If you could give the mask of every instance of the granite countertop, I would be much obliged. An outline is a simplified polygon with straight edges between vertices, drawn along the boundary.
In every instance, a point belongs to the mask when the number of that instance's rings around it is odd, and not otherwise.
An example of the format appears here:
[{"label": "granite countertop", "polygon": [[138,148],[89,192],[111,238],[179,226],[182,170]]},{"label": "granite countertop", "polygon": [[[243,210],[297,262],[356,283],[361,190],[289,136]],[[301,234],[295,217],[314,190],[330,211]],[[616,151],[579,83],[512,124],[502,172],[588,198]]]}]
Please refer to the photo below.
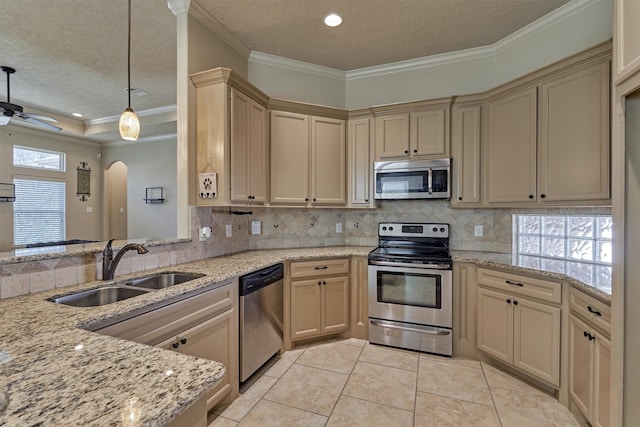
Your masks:
[{"label": "granite countertop", "polygon": [[[172,420],[208,391],[224,374],[223,364],[95,333],[90,330],[146,308],[224,284],[234,278],[280,262],[287,261],[355,256],[367,256],[372,247],[346,246],[252,251],[115,277],[117,282],[161,271],[177,271],[203,273],[205,277],[101,307],[73,307],[54,304],[46,299],[106,285],[114,281],[95,281],[71,287],[0,301],[0,386],[8,393],[9,403],[4,413],[0,415],[0,426],[42,425],[66,425],[99,426],[122,425],[122,419],[133,411],[140,418],[136,425],[155,426],[163,425]],[[510,254],[503,254],[453,250],[453,260],[537,275],[566,281],[606,301],[611,297],[604,293],[561,274],[523,268],[513,264]]]}]

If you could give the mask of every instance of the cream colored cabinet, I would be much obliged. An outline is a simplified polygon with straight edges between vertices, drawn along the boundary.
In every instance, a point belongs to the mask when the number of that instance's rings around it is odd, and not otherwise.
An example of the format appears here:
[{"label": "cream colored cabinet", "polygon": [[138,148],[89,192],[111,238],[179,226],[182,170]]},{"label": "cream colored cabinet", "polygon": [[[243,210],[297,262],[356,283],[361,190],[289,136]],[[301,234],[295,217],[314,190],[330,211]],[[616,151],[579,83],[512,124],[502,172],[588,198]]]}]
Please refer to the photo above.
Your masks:
[{"label": "cream colored cabinet", "polygon": [[285,205],[346,205],[346,152],[345,121],[280,111],[271,111],[271,203]]},{"label": "cream colored cabinet", "polygon": [[571,311],[569,335],[570,342],[569,353],[569,394],[572,400],[581,412],[593,426],[610,426],[611,362],[611,343],[609,338],[611,329],[611,306],[602,302],[572,287],[570,291],[570,307]]},{"label": "cream colored cabinet", "polygon": [[481,175],[481,105],[469,105],[467,106],[454,106],[452,110],[452,179],[453,183],[452,187],[451,202],[452,207],[460,206],[461,207],[478,205],[481,201]]},{"label": "cream colored cabinet", "polygon": [[351,282],[350,315],[350,333],[351,337],[366,340],[368,340],[368,257],[352,257],[350,264]]},{"label": "cream colored cabinet", "polygon": [[375,206],[374,200],[372,196],[373,155],[374,150],[373,143],[373,120],[369,117],[364,118],[350,119],[348,122],[348,136],[347,140],[348,148],[348,205],[354,207],[371,207]]},{"label": "cream colored cabinet", "polygon": [[241,203],[262,204],[266,202],[268,170],[267,117],[266,108],[232,87],[231,95],[231,201]]},{"label": "cream colored cabinet", "polygon": [[449,145],[449,105],[441,103],[411,111],[389,114],[384,113],[377,116],[375,120],[376,148],[376,160],[392,160],[414,158],[424,159],[448,157],[450,152]]},{"label": "cream colored cabinet", "polygon": [[614,0],[614,23],[613,27],[614,35],[614,70],[615,74],[614,79],[616,84],[619,84],[636,74],[640,68],[640,31],[637,24],[640,22],[640,3],[636,0]]},{"label": "cream colored cabinet", "polygon": [[491,203],[518,202],[526,202],[536,199],[536,189],[537,111],[537,88],[533,87],[503,96],[488,102],[487,133],[487,142],[485,176],[487,202]]},{"label": "cream colored cabinet", "polygon": [[[195,87],[196,139],[190,142],[190,203],[200,206],[225,206],[237,203],[263,203],[267,197],[268,162],[267,151],[267,119],[265,107],[269,100],[266,95],[237,75],[231,69],[217,68],[190,75],[190,78]],[[209,189],[214,196],[202,196],[200,189],[200,173],[216,173],[216,188]]]},{"label": "cream colored cabinet", "polygon": [[349,258],[344,259],[292,262],[290,268],[290,341],[343,332],[349,329],[349,293],[350,289],[349,266]]},{"label": "cream colored cabinet", "polygon": [[540,130],[538,144],[538,195],[541,201],[547,202],[583,200],[610,200],[610,177],[609,160],[610,144],[609,107],[610,103],[609,90],[609,60],[542,82],[540,86]]},{"label": "cream colored cabinet", "polygon": [[[478,269],[477,345],[479,350],[496,359],[506,363],[556,388],[560,386],[560,334],[561,308],[544,302],[549,301],[560,304],[561,284],[498,271],[483,269]],[[540,296],[541,301],[534,300],[531,296]]]},{"label": "cream colored cabinet", "polygon": [[189,355],[223,363],[227,373],[207,394],[207,409],[211,409],[225,398],[229,402],[237,397],[239,384],[238,361],[238,314],[237,280],[195,296],[182,300],[98,330],[99,333],[159,347],[168,350],[178,351]]}]

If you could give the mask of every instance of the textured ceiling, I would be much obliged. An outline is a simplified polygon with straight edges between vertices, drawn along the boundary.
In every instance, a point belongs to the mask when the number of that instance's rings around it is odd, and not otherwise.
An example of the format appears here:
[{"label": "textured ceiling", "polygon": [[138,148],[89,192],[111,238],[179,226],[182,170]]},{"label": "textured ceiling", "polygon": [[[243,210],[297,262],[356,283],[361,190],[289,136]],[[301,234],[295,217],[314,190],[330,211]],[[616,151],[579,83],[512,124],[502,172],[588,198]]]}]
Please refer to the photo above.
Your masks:
[{"label": "textured ceiling", "polygon": [[[191,0],[197,3],[251,50],[344,70],[354,69],[492,44],[568,2],[568,0]],[[126,28],[127,4],[125,0],[3,0],[0,9],[0,65],[12,66],[18,70],[11,78],[12,102],[68,116],[75,112],[82,112],[88,120],[120,115],[126,104]],[[132,85],[150,94],[144,98],[132,97],[132,108],[139,111],[175,104],[176,35],[175,17],[167,6],[167,0],[132,0]],[[333,29],[324,26],[321,19],[331,11],[343,15],[343,25]],[[1,75],[0,100],[6,100],[6,86]],[[97,139],[108,140],[112,135],[91,135]]]}]

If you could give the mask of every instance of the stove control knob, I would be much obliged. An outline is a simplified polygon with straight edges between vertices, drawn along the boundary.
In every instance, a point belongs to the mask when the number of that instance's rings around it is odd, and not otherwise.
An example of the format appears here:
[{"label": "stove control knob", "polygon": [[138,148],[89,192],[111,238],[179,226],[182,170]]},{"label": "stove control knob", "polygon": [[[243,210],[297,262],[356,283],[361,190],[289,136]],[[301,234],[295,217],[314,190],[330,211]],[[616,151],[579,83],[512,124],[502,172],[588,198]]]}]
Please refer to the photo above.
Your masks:
[{"label": "stove control knob", "polygon": [[440,230],[441,233],[444,233],[445,232],[445,228],[443,227],[441,227]]},{"label": "stove control knob", "polygon": [[393,227],[391,225],[389,228],[389,231],[393,231]]},{"label": "stove control knob", "polygon": [[434,233],[438,231],[437,227],[434,227],[433,230]]},{"label": "stove control knob", "polygon": [[382,228],[383,231],[386,231],[387,229],[386,225],[385,227],[384,225]]}]

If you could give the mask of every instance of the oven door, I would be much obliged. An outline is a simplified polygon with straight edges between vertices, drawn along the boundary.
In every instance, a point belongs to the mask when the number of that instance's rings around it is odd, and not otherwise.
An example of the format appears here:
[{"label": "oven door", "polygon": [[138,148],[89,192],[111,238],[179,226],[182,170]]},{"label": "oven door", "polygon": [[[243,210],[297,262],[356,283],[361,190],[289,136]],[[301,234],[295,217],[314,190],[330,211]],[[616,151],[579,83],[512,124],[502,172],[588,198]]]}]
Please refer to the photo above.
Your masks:
[{"label": "oven door", "polygon": [[369,317],[380,319],[451,328],[452,324],[452,270],[439,270],[422,268],[369,265]]}]

